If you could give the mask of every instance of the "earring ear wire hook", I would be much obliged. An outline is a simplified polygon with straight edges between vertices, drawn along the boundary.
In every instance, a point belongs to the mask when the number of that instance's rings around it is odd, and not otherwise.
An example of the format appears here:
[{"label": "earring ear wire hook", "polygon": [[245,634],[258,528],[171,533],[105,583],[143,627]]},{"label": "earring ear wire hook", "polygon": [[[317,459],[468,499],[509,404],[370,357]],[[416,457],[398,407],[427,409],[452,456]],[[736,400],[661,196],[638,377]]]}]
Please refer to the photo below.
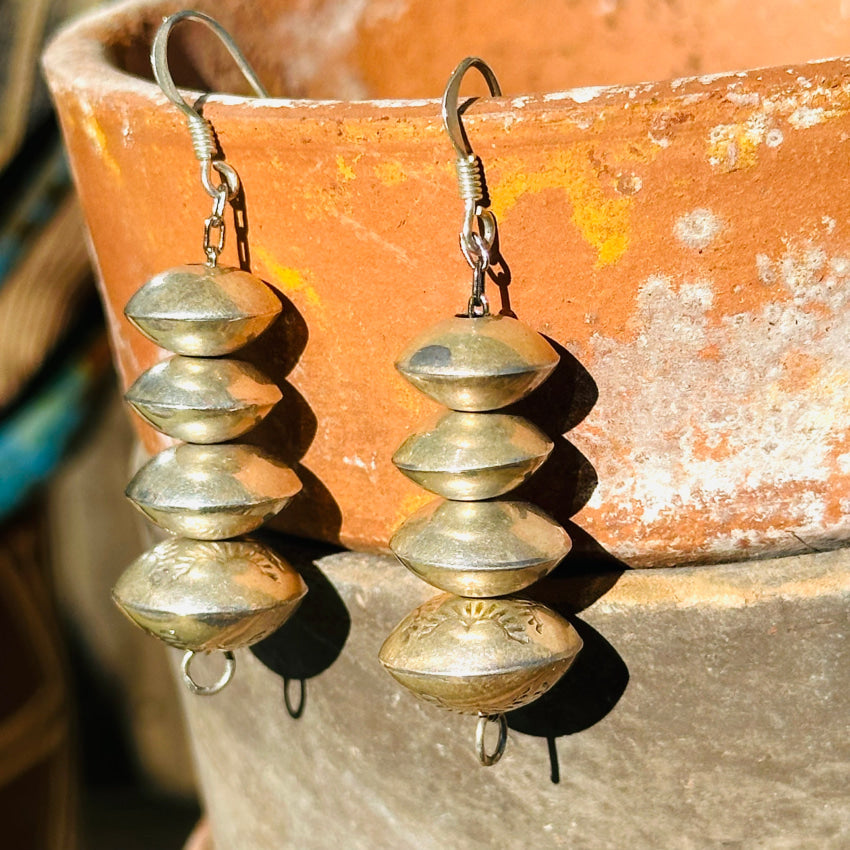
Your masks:
[{"label": "earring ear wire hook", "polygon": [[488,86],[490,94],[495,97],[501,96],[502,92],[494,72],[484,60],[478,57],[466,57],[453,71],[446,86],[442,100],[442,115],[444,126],[459,159],[464,159],[474,156],[474,154],[463,127],[461,116],[462,111],[458,105],[460,87],[464,77],[470,69],[475,68],[480,72]]},{"label": "earring ear wire hook", "polygon": [[481,72],[492,96],[501,96],[501,89],[495,74],[488,64],[478,57],[466,57],[453,71],[444,90],[442,101],[442,115],[444,126],[456,153],[455,165],[460,196],[464,202],[464,217],[460,235],[460,247],[473,272],[472,294],[468,303],[467,312],[470,317],[486,315],[490,312],[484,289],[484,274],[490,264],[492,247],[495,243],[497,226],[495,216],[490,209],[483,166],[479,157],[474,153],[462,124],[461,115],[465,108],[458,105],[459,91],[465,74],[473,68]]},{"label": "earring ear wire hook", "polygon": [[[221,160],[212,161],[218,149],[213,129],[209,122],[183,98],[175,84],[168,65],[168,41],[173,28],[182,21],[189,20],[204,24],[218,37],[257,96],[268,97],[267,91],[228,31],[217,21],[208,15],[194,10],[183,10],[165,18],[156,33],[151,50],[151,63],[155,80],[166,97],[186,116],[196,157],[201,164],[201,180],[205,190],[215,199],[225,190],[230,201],[239,191],[239,179],[234,169]],[[210,169],[215,169],[225,182],[216,187],[211,179]]]},{"label": "earring ear wire hook", "polygon": [[167,98],[190,119],[201,118],[200,114],[184,100],[174,82],[169,69],[167,51],[169,38],[172,30],[180,21],[191,20],[204,24],[216,34],[231,56],[253,90],[258,97],[268,97],[268,93],[244,55],[227,30],[213,18],[203,13],[192,10],[183,10],[164,19],[157,32],[153,42],[151,57],[153,71],[156,81]]}]

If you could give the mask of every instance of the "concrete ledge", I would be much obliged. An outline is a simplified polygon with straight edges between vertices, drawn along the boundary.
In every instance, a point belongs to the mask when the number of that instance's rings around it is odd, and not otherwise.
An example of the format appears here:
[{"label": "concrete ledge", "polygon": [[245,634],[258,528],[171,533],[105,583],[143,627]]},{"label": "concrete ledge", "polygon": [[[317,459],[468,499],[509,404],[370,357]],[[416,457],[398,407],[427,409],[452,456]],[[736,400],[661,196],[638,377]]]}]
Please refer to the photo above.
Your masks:
[{"label": "concrete ledge", "polygon": [[[495,768],[480,768],[473,753],[474,719],[451,715],[417,702],[385,675],[375,657],[385,636],[404,614],[433,593],[388,557],[345,552],[329,554],[278,537],[279,548],[304,572],[312,591],[296,619],[252,652],[239,653],[237,681],[216,699],[184,698],[216,846],[242,850],[356,848],[573,848],[840,848],[850,841],[848,698],[849,659],[846,638],[850,554],[845,550],[728,566],[636,571],[589,580],[569,579],[541,583],[539,596],[569,615],[585,639],[585,650],[561,684],[541,701],[511,715],[508,753]],[[284,697],[284,679],[289,681],[289,712]],[[302,706],[297,680],[305,679]]]}]

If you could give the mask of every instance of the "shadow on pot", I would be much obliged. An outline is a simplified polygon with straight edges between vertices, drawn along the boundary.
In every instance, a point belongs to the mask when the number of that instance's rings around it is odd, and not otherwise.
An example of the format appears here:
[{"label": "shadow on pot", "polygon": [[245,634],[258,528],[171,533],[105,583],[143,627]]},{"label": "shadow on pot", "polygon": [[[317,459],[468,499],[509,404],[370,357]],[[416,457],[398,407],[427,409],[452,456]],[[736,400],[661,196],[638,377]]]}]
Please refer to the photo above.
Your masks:
[{"label": "shadow on pot", "polygon": [[314,561],[341,550],[325,544],[312,543],[278,535],[263,535],[263,541],[288,561],[301,575],[308,587],[308,592],[295,614],[275,633],[250,648],[255,657],[283,680],[282,701],[293,720],[302,717],[307,703],[307,681],[328,669],[338,658],[350,632],[351,620],[345,604],[331,583],[315,565]]},{"label": "shadow on pot", "polygon": [[587,416],[598,398],[598,389],[592,377],[576,358],[561,345],[547,338],[561,359],[549,379],[526,398],[506,409],[507,413],[521,416],[532,422],[545,433],[554,444],[548,459],[534,475],[511,494],[511,498],[531,502],[542,509],[564,526],[572,525],[569,520],[588,502],[598,483],[597,474],[589,460],[563,436]]},{"label": "shadow on pot", "polygon": [[289,465],[299,477],[303,487],[283,512],[269,522],[268,527],[276,531],[295,532],[311,538],[337,540],[342,522],[341,510],[327,487],[312,471],[300,463],[316,436],[317,419],[307,401],[286,378],[297,362],[307,343],[309,331],[304,319],[291,301],[276,290],[283,306],[280,317],[267,332],[240,352],[240,357],[258,368],[277,384],[282,394],[281,400],[263,421],[244,437],[241,441],[258,446]]},{"label": "shadow on pot", "polygon": [[576,617],[576,613],[591,605],[611,589],[628,566],[613,556],[571,519],[590,499],[598,484],[598,476],[590,461],[563,436],[589,414],[598,399],[598,387],[590,374],[576,358],[559,343],[547,338],[561,358],[551,377],[525,399],[510,408],[509,412],[524,416],[538,426],[554,443],[553,450],[544,466],[514,493],[514,497],[536,504],[566,528],[572,542],[571,552],[545,579],[529,589],[528,595],[557,611],[568,619],[581,637],[584,645],[572,666],[558,683],[538,700],[507,715],[509,728],[547,740],[550,762],[550,777],[553,784],[561,781],[556,739],[580,732],[598,723],[613,709],[625,691],[629,680],[628,668],[614,647],[596,630]]},{"label": "shadow on pot", "polygon": [[589,501],[598,484],[598,476],[590,461],[563,436],[587,416],[598,399],[598,388],[591,375],[577,359],[559,343],[547,338],[561,358],[551,377],[525,399],[505,410],[510,413],[525,417],[536,425],[552,440],[554,447],[545,464],[527,481],[511,494],[511,498],[530,502],[545,511],[566,529],[572,542],[571,552],[548,577],[530,590],[531,595],[549,605],[553,599],[559,602],[571,613],[576,613],[591,604],[610,589],[628,566],[610,554],[590,535],[572,521],[572,517]]},{"label": "shadow on pot", "polygon": [[598,632],[586,623],[574,617],[569,617],[571,623],[582,638],[584,645],[572,666],[556,685],[536,701],[507,715],[508,726],[515,731],[546,739],[550,760],[550,779],[556,785],[560,780],[560,768],[557,750],[557,739],[562,736],[576,734],[596,724],[610,712],[625,692],[629,679],[628,668],[613,646]]},{"label": "shadow on pot", "polygon": [[317,419],[307,401],[287,379],[307,344],[309,330],[301,314],[287,297],[276,291],[283,305],[281,316],[269,331],[242,352],[243,357],[275,381],[282,393],[281,400],[265,419],[246,437],[246,441],[266,450],[289,465],[299,477],[302,488],[278,519],[269,524],[270,533],[262,535],[265,542],[292,564],[307,584],[308,592],[295,614],[276,633],[250,648],[256,658],[283,680],[282,699],[288,713],[294,720],[302,716],[307,704],[307,680],[322,673],[334,663],[348,638],[350,619],[346,606],[332,585],[314,564],[315,560],[340,550],[327,544],[314,543],[273,533],[275,528],[298,529],[299,533],[326,539],[338,538],[342,517],[340,508],[324,483],[300,462],[316,435]]}]

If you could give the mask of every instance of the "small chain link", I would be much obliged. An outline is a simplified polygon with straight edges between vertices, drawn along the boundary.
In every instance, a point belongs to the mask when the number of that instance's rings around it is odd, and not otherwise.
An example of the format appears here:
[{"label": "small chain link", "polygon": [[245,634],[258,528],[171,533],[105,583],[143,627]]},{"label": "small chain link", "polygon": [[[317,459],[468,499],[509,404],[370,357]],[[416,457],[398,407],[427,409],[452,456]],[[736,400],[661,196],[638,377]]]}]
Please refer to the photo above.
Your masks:
[{"label": "small chain link", "polygon": [[[218,258],[224,248],[226,230],[224,215],[229,194],[229,189],[226,183],[222,182],[217,188],[213,203],[212,214],[204,221],[204,230],[203,247],[207,260],[207,264],[213,268],[217,265]],[[217,239],[214,238],[217,232]]]},{"label": "small chain link", "polygon": [[489,303],[484,291],[485,287],[486,272],[490,265],[492,243],[489,244],[479,232],[473,230],[470,235],[468,241],[464,239],[464,233],[460,237],[460,243],[461,249],[473,271],[472,292],[468,304],[467,311],[469,318],[489,315]]},{"label": "small chain link", "polygon": [[473,269],[473,278],[472,293],[469,300],[467,310],[467,314],[470,318],[474,318],[489,315],[489,303],[486,295],[484,291],[484,284],[486,267],[482,265],[476,265]]}]

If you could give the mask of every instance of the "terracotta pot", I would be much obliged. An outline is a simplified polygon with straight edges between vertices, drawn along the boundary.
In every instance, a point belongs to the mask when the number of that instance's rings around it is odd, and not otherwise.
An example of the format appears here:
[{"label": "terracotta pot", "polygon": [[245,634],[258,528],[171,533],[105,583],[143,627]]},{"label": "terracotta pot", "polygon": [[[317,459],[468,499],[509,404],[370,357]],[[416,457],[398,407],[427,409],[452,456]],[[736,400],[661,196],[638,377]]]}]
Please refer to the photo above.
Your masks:
[{"label": "terracotta pot", "polygon": [[[485,162],[511,280],[510,307],[559,346],[563,365],[525,408],[558,443],[553,459],[533,478],[527,495],[568,523],[578,554],[535,592],[574,621],[586,644],[573,669],[547,697],[510,717],[510,749],[492,772],[474,763],[468,718],[441,715],[401,693],[375,660],[380,643],[399,618],[433,592],[388,558],[278,541],[311,586],[301,611],[273,637],[240,655],[237,681],[215,700],[184,698],[205,802],[217,847],[281,848],[515,847],[844,846],[848,825],[839,776],[845,761],[847,552],[829,552],[763,561],[760,557],[844,543],[850,468],[844,413],[850,405],[850,280],[846,138],[850,136],[850,69],[845,59],[648,84],[633,82],[836,54],[850,41],[850,23],[837,20],[834,2],[625,3],[572,0],[548,3],[307,2],[201,3],[230,27],[276,95],[339,101],[210,97],[205,108],[245,186],[252,267],[286,298],[286,317],[250,357],[287,385],[277,418],[256,434],[269,448],[299,462],[306,494],[280,517],[288,530],[360,548],[382,548],[394,526],[427,497],[392,468],[389,456],[432,405],[396,375],[391,361],[413,335],[465,304],[469,273],[456,247],[461,208],[436,101],[355,99],[438,97],[454,64],[469,52],[488,58],[511,97],[477,103],[464,117],[471,139]],[[45,58],[92,237],[118,364],[125,384],[162,355],[125,324],[121,307],[148,276],[200,256],[201,223],[208,210],[181,117],[149,80],[145,55],[164,4],[131,2],[84,19],[57,39]],[[210,90],[242,90],[228,61],[204,30],[180,29],[185,82]],[[608,560],[605,575],[576,580],[604,550],[636,567],[753,558],[749,563],[622,573]],[[149,451],[161,439],[139,427]],[[562,90],[601,82],[619,88]]]},{"label": "terracotta pot", "polygon": [[[393,469],[390,454],[433,405],[395,374],[393,360],[413,334],[464,306],[469,273],[456,245],[462,209],[436,99],[450,71],[462,56],[476,52],[490,60],[510,97],[477,103],[464,117],[470,138],[485,162],[505,260],[510,268],[509,308],[559,346],[563,365],[526,407],[559,442],[554,459],[530,484],[527,495],[570,526],[581,558],[603,550],[635,567],[758,557],[842,545],[850,513],[850,446],[846,423],[850,400],[850,193],[847,188],[850,85],[848,59],[836,59],[638,84],[633,81],[806,59],[837,53],[850,42],[850,26],[827,0],[674,4],[574,2],[519,4],[493,0],[482,14],[461,2],[276,3],[198,3],[229,26],[278,99],[263,101],[213,94],[204,108],[245,188],[252,268],[286,298],[286,317],[249,355],[274,377],[288,380],[283,404],[256,438],[300,465],[305,493],[281,518],[280,528],[356,548],[381,549],[395,525],[429,497]],[[125,323],[122,306],[147,278],[169,266],[201,259],[201,224],[208,211],[182,118],[149,79],[146,55],[157,21],[176,4],[128,2],[85,18],[57,37],[44,58],[88,224],[121,377],[126,384],[164,355]],[[203,27],[181,28],[183,80],[214,91],[241,90],[233,69]],[[138,425],[148,450],[160,449],[163,439]],[[593,82],[626,86],[568,89]],[[224,259],[237,259],[232,239]]]}]

